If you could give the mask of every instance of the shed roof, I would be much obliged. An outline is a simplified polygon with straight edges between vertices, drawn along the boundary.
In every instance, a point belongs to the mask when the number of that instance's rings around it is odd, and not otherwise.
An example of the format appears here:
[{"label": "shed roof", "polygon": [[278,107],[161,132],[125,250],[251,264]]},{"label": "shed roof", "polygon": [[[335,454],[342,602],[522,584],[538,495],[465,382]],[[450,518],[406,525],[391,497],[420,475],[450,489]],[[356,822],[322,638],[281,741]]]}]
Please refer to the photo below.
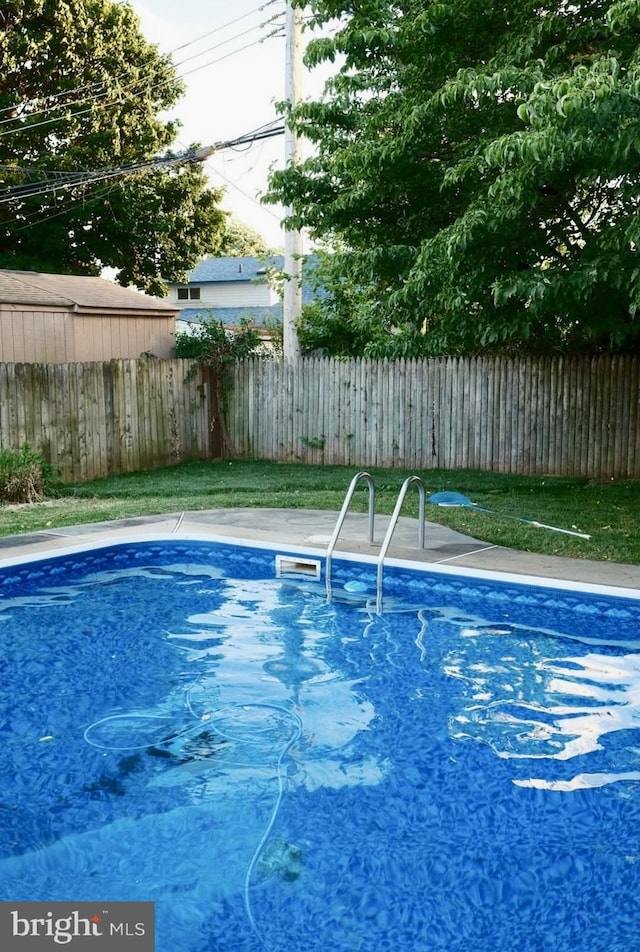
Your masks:
[{"label": "shed roof", "polygon": [[69,307],[83,311],[102,310],[161,312],[165,318],[170,313],[177,314],[177,307],[159,298],[148,295],[133,289],[125,288],[99,277],[5,270],[0,270],[0,303]]}]

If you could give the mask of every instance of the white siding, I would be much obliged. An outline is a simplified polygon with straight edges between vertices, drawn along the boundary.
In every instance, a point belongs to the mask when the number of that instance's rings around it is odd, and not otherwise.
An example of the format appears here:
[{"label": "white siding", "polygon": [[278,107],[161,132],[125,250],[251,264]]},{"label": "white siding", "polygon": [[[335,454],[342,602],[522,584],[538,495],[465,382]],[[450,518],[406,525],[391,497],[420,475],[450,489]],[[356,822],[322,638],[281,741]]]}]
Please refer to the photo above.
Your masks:
[{"label": "white siding", "polygon": [[181,308],[215,308],[269,306],[278,302],[278,293],[271,288],[266,281],[248,281],[246,282],[222,282],[211,284],[191,285],[200,288],[200,299],[178,300],[176,287],[172,288],[168,297],[169,301]]}]

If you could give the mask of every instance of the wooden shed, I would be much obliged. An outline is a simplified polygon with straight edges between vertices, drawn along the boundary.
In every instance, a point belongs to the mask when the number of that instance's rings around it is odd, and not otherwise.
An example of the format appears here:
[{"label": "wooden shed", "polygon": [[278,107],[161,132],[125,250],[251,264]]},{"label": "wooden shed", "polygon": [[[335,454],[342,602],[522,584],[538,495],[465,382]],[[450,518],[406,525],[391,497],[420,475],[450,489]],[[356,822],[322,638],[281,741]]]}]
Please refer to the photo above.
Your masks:
[{"label": "wooden shed", "polygon": [[178,310],[175,305],[97,277],[0,270],[0,363],[66,363],[110,360],[116,358],[137,358],[144,354],[166,359],[173,356],[175,341],[175,321]]}]

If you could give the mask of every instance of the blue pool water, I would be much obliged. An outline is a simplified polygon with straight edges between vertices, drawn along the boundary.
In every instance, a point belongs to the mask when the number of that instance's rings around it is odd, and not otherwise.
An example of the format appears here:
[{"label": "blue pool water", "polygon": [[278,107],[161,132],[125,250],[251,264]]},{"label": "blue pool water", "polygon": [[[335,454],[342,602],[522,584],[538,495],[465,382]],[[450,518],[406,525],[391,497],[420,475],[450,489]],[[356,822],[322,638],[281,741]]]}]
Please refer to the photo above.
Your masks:
[{"label": "blue pool water", "polygon": [[318,582],[302,577],[274,578],[274,553],[246,546],[172,541],[121,545],[0,569],[0,900],[154,900],[158,952],[386,952],[515,952],[622,952],[637,947],[640,886],[640,601],[390,566],[385,571],[384,611],[375,612],[375,566],[335,560],[333,601]]}]

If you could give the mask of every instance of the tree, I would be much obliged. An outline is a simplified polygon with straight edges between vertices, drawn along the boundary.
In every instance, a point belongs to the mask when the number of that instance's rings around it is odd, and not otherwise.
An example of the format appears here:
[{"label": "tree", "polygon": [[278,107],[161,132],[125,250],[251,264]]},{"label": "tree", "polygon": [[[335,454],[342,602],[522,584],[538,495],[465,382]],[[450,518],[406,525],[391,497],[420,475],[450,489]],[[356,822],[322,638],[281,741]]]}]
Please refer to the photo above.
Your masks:
[{"label": "tree", "polygon": [[302,165],[273,174],[271,198],[294,207],[293,223],[328,242],[334,251],[324,312],[329,345],[347,352],[365,338],[364,352],[391,356],[404,353],[563,352],[635,349],[640,343],[640,269],[638,265],[640,170],[640,5],[637,0],[548,0],[504,0],[498,5],[469,0],[365,0],[360,3],[325,0],[311,4],[316,25],[341,17],[335,35],[310,43],[309,64],[342,56],[344,61],[319,102],[303,103],[291,118],[317,149]]},{"label": "tree", "polygon": [[128,4],[100,0],[6,0],[0,12],[0,267],[96,275],[105,267],[115,268],[118,281],[158,294],[166,293],[163,280],[179,281],[203,254],[217,250],[225,217],[218,204],[222,193],[207,188],[201,165],[184,163],[169,149],[178,131],[175,123],[159,117],[177,101],[184,90],[171,61],[143,38],[137,17]]},{"label": "tree", "polygon": [[225,222],[225,228],[221,243],[217,253],[222,256],[235,257],[253,256],[258,257],[266,256],[271,253],[266,241],[258,231],[231,216]]},{"label": "tree", "polygon": [[212,408],[211,431],[218,438],[217,454],[233,456],[237,455],[226,424],[226,397],[233,384],[233,367],[237,362],[257,353],[261,346],[260,337],[248,319],[241,320],[238,328],[231,330],[226,329],[223,322],[210,316],[191,333],[181,332],[176,335],[176,358],[196,359],[187,376],[195,375],[199,367],[204,372],[210,388]]}]

